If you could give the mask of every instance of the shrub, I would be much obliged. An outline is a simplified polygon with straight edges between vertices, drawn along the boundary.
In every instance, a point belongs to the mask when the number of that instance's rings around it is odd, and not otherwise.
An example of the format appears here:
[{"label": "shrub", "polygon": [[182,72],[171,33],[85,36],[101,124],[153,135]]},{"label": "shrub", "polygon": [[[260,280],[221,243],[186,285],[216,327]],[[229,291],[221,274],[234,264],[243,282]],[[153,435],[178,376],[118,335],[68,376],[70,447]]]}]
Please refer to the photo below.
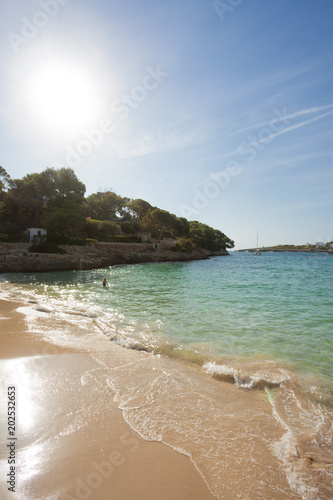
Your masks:
[{"label": "shrub", "polygon": [[69,245],[73,245],[84,246],[88,245],[88,242],[86,238],[69,238],[67,244]]},{"label": "shrub", "polygon": [[88,219],[85,224],[85,230],[88,236],[103,239],[109,235],[118,235],[121,233],[121,229],[119,225],[112,221],[103,221],[93,220]]},{"label": "shrub", "polygon": [[132,243],[142,243],[142,238],[138,238],[134,236],[126,235],[108,235],[107,237],[107,241],[112,242]]},{"label": "shrub", "polygon": [[195,249],[195,245],[191,239],[181,238],[183,239],[178,240],[178,241],[171,249],[171,250],[176,252],[177,251],[190,253]]},{"label": "shrub", "polygon": [[119,225],[123,233],[127,235],[134,235],[139,229],[139,225],[131,222],[120,222]]},{"label": "shrub", "polygon": [[2,241],[12,243],[24,243],[28,242],[28,238],[27,235],[20,233],[22,234],[7,234],[2,240]]},{"label": "shrub", "polygon": [[60,235],[48,233],[47,238],[46,240],[47,244],[54,245],[62,245],[69,244],[69,242],[70,238],[62,235]]},{"label": "shrub", "polygon": [[58,246],[59,245],[72,245],[85,246],[93,243],[97,243],[98,241],[97,239],[87,238],[82,238],[68,237],[60,235],[48,235],[47,238],[47,244],[52,245]]},{"label": "shrub", "polygon": [[67,252],[63,249],[56,245],[52,243],[44,243],[40,244],[34,244],[29,247],[28,251],[31,253],[45,253],[62,254],[66,254]]}]

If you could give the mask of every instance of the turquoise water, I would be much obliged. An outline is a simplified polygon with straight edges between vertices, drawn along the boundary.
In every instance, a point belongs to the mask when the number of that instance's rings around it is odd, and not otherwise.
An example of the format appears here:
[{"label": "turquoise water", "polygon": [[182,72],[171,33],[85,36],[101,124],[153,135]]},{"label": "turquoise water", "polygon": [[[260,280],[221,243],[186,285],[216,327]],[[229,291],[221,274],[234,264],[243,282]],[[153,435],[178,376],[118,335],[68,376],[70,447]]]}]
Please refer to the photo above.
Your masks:
[{"label": "turquoise water", "polygon": [[[233,498],[237,491],[239,498],[292,498],[306,500],[329,499],[332,491],[333,395],[332,359],[333,293],[332,286],[333,256],[322,253],[263,253],[261,257],[235,252],[228,256],[190,262],[126,265],[99,270],[1,275],[0,296],[26,304],[19,311],[25,315],[27,328],[31,335],[45,340],[40,363],[58,353],[52,346],[67,347],[89,359],[89,369],[79,380],[86,391],[85,400],[95,405],[96,391],[104,391],[100,404],[107,407],[108,398],[112,397],[129,425],[145,439],[163,443],[191,458],[216,498]],[[114,346],[109,340],[127,348],[146,351],[155,354],[133,353]],[[23,363],[35,362],[33,353]],[[102,281],[105,276],[110,286],[103,288]]]},{"label": "turquoise water", "polygon": [[[170,341],[178,349],[184,348],[208,352],[212,355],[242,358],[265,358],[290,363],[297,371],[318,375],[332,380],[333,344],[332,340],[333,324],[333,256],[323,253],[314,254],[302,253],[265,253],[258,258],[251,254],[234,252],[230,256],[213,258],[209,260],[177,263],[144,264],[121,266],[98,270],[32,274],[3,275],[4,279],[45,298],[50,305],[57,300],[57,307],[84,307],[86,312],[104,313],[104,326],[113,320],[121,321],[122,332],[137,341],[156,344]],[[102,281],[105,275],[110,286],[103,290]]]}]

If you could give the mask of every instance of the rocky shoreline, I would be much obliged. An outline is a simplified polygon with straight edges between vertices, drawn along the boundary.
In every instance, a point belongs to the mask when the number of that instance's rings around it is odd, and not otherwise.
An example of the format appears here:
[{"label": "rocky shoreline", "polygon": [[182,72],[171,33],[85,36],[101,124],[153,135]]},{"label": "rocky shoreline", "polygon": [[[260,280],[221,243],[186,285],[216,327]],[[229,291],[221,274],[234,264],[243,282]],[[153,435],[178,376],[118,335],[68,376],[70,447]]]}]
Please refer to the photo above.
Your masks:
[{"label": "rocky shoreline", "polygon": [[39,272],[69,270],[80,270],[95,269],[107,267],[114,265],[153,262],[186,261],[191,260],[201,260],[209,258],[210,256],[229,255],[227,251],[212,252],[202,249],[198,249],[190,253],[173,251],[165,245],[159,245],[143,243],[98,243],[87,246],[75,246],[63,245],[59,246],[67,253],[63,254],[31,253],[28,250],[31,245],[27,243],[0,243],[0,273]]}]

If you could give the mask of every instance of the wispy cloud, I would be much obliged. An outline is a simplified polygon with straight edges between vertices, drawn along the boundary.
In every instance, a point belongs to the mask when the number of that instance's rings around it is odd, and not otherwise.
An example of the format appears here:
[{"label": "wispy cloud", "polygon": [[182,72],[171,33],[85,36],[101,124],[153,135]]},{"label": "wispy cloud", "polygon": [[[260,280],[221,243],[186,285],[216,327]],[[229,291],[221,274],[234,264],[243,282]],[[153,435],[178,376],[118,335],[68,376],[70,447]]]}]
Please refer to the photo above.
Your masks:
[{"label": "wispy cloud", "polygon": [[[331,197],[322,198],[324,197],[320,196],[322,197],[315,199],[312,198],[308,200],[303,202],[286,204],[280,205],[279,209],[281,213],[283,212],[289,214],[293,212],[300,212],[308,210],[314,210],[318,208],[329,206],[331,205]],[[331,238],[329,237],[325,238],[328,242]],[[321,239],[323,238],[318,238]]]},{"label": "wispy cloud", "polygon": [[333,104],[331,104],[326,106],[314,107],[302,110],[289,114],[284,115],[278,118],[274,118],[270,120],[251,125],[248,126],[227,134],[223,134],[224,137],[228,137],[236,135],[248,130],[251,130],[263,127],[286,120],[291,120],[304,115],[316,113],[324,110],[333,108]]},{"label": "wispy cloud", "polygon": [[276,137],[283,135],[299,128],[303,127],[316,121],[326,117],[333,114],[333,110],[318,116],[306,121],[300,122],[302,123],[295,124],[274,134],[273,134],[256,142],[261,143],[269,141]]},{"label": "wispy cloud", "polygon": [[[248,142],[245,147],[251,147],[263,143],[269,142],[273,139],[280,136],[291,132],[297,129],[305,126],[315,122],[328,116],[333,114],[333,110],[315,117],[305,121],[300,122],[285,128],[284,129],[265,137],[261,138],[252,142]],[[303,110],[277,120],[278,121],[295,118],[302,115],[309,113],[309,110]],[[237,149],[222,156],[222,158],[225,158],[233,156],[239,153],[240,147],[237,148]],[[274,122],[270,121],[261,125],[257,124],[256,128],[260,128]],[[322,109],[327,109],[333,107],[332,105],[326,107],[322,107]],[[309,108],[312,109],[320,109],[318,108]],[[312,112],[316,111],[311,111]]]},{"label": "wispy cloud", "polygon": [[[310,162],[314,160],[318,160],[327,159],[331,157],[331,150],[322,150],[309,154],[295,154],[291,151],[286,155],[288,156],[283,155],[282,159],[274,160],[271,163],[272,167],[285,167],[283,166],[291,167]],[[317,176],[317,169],[316,174]]]},{"label": "wispy cloud", "polygon": [[147,134],[143,137],[135,141],[121,144],[116,146],[116,153],[119,158],[126,159],[144,156],[157,153],[177,151],[198,143],[203,143],[204,137],[200,134],[195,133],[191,134],[175,134],[159,135]]}]

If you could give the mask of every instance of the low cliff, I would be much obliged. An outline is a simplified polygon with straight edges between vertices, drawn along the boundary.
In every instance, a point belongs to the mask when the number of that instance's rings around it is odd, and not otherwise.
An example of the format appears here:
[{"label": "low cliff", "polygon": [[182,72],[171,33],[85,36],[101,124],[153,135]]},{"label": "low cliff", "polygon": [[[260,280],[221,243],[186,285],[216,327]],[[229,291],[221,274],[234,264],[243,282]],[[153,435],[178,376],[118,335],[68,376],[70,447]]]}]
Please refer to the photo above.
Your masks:
[{"label": "low cliff", "polygon": [[37,272],[67,270],[81,270],[101,268],[119,264],[128,264],[150,262],[162,262],[175,261],[198,260],[206,259],[211,256],[220,255],[228,255],[228,251],[212,252],[202,249],[195,250],[190,253],[180,252],[175,252],[163,246],[156,248],[154,244],[126,243],[98,243],[84,247],[63,245],[60,247],[67,252],[63,254],[31,253],[27,252],[31,244],[17,243],[0,243],[0,273],[13,272]]}]

